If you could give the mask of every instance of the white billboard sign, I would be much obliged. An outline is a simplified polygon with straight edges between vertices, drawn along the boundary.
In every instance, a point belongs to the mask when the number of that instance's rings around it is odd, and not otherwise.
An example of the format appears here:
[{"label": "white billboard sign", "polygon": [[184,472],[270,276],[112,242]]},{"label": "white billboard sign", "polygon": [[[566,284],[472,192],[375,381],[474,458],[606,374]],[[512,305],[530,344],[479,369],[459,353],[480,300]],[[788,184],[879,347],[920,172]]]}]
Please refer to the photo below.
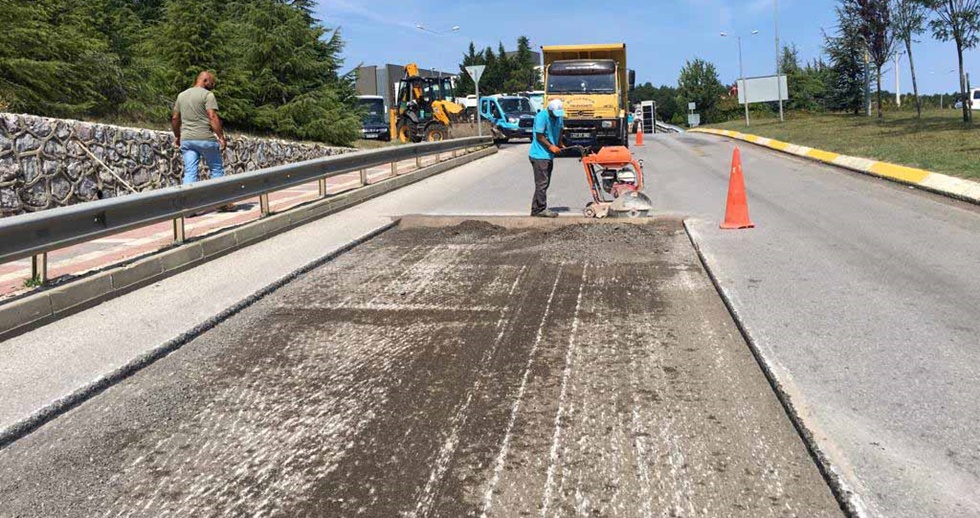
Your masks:
[{"label": "white billboard sign", "polygon": [[788,101],[788,84],[786,75],[780,75],[777,83],[777,76],[770,76],[750,78],[743,80],[738,80],[738,100],[739,104],[745,104],[745,98],[746,86],[750,103],[775,102],[780,100],[780,92],[783,101]]}]

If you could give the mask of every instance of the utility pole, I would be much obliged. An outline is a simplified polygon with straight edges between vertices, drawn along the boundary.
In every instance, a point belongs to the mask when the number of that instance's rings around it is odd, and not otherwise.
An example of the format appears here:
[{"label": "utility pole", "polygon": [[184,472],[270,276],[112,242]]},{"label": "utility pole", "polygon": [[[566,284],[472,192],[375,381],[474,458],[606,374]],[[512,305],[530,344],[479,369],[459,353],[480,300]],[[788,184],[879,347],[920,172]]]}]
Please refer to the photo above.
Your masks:
[{"label": "utility pole", "polygon": [[737,35],[739,59],[739,64],[741,80],[741,87],[743,91],[745,111],[745,117],[746,127],[750,127],[749,110],[749,101],[747,85],[745,78],[742,56],[741,37]]},{"label": "utility pole", "polygon": [[900,80],[900,61],[901,53],[896,52],[894,57],[895,65],[895,90],[896,106],[901,107]]},{"label": "utility pole", "polygon": [[865,93],[866,115],[870,118],[872,115],[872,106],[870,86],[871,79],[870,60],[870,51],[866,47],[865,60]]},{"label": "utility pole", "polygon": [[776,64],[776,75],[779,104],[780,121],[784,123],[784,110],[782,97],[783,97],[781,80],[780,51],[779,29],[778,20],[778,0],[774,0],[774,14],[775,36]]}]

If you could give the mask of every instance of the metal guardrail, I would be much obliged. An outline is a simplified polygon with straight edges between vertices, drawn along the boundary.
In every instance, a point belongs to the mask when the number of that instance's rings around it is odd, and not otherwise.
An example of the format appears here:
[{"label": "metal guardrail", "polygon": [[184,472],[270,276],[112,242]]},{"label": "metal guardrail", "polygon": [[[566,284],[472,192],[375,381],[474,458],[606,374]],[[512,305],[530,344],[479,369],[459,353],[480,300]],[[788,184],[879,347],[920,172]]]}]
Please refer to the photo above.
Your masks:
[{"label": "metal guardrail", "polygon": [[32,277],[43,284],[47,279],[47,252],[167,220],[174,220],[174,242],[180,243],[185,240],[184,218],[193,213],[258,196],[262,215],[270,214],[269,193],[318,180],[320,198],[327,196],[326,178],[361,171],[361,186],[367,184],[367,169],[391,163],[393,174],[397,175],[397,162],[415,159],[417,168],[421,166],[421,157],[460,150],[489,146],[492,142],[489,137],[473,137],[444,141],[400,146],[340,155],[258,170],[182,186],[171,187],[0,219],[0,263],[32,257]]}]

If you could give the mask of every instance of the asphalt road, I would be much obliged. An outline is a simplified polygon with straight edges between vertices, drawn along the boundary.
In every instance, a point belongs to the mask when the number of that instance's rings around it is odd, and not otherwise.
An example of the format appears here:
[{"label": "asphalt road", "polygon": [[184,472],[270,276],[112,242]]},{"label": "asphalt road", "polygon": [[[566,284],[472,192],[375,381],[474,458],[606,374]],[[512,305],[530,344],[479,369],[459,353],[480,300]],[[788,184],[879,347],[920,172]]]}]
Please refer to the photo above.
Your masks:
[{"label": "asphalt road", "polygon": [[705,274],[678,219],[666,219],[640,225],[609,223],[511,231],[476,221],[443,229],[415,228],[390,232],[307,274],[132,377],[0,451],[0,514],[7,516],[207,516],[224,515],[347,516],[840,516],[840,509]]},{"label": "asphalt road", "polygon": [[[689,217],[691,230],[737,313],[817,443],[852,493],[851,504],[866,515],[896,517],[945,516],[980,516],[980,382],[976,373],[980,360],[980,274],[980,208],[884,181],[744,144],[740,145],[752,218],[757,229],[725,232],[717,228],[723,216],[734,141],[709,135],[686,134],[647,138],[646,146],[632,150],[645,160],[647,189],[659,212]],[[530,186],[523,146],[504,150],[494,160],[494,174],[473,179],[467,191],[455,192],[431,213],[510,213],[526,211]],[[583,171],[575,159],[562,159],[557,165],[549,202],[575,213],[589,201]]]},{"label": "asphalt road", "polygon": [[[746,145],[742,147],[751,214],[757,229],[726,233],[716,229],[723,213],[732,142],[718,137],[686,135],[652,138],[638,152],[647,167],[647,190],[662,212],[691,216],[691,231],[742,322],[824,454],[854,494],[851,503],[873,516],[980,516],[980,434],[976,426],[980,397],[975,365],[980,364],[980,339],[975,308],[980,306],[980,241],[980,215],[975,207]],[[310,226],[302,236],[306,242],[354,225],[408,213],[451,214],[519,214],[528,211],[532,184],[525,145],[510,145],[494,157],[429,180]],[[121,317],[134,302],[148,315],[158,298],[187,313],[215,297],[195,293],[195,288],[225,277],[239,256],[231,256],[205,266],[167,280],[152,297],[142,290],[18,339],[25,361],[9,373],[27,371],[34,354],[60,339],[58,352],[79,341],[65,338],[74,328],[80,337],[101,344],[117,341],[116,349],[143,339]],[[562,159],[557,167],[549,201],[575,213],[589,201],[583,173],[575,159]],[[66,362],[54,362],[60,355],[50,351],[51,362],[18,384],[27,397],[33,378],[41,384]],[[190,317],[154,316],[163,334],[177,332]],[[71,365],[85,365],[84,351],[72,351]],[[290,233],[269,244],[282,248]],[[206,319],[210,307],[192,317]],[[271,260],[262,269],[277,268]]]}]

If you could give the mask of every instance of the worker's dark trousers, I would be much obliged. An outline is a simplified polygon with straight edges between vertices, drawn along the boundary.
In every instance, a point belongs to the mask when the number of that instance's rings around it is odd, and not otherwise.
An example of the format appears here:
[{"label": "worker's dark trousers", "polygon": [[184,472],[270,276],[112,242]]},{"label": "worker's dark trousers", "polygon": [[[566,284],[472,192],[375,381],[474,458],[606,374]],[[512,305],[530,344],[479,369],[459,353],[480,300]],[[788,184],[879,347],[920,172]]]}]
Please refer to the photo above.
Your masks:
[{"label": "worker's dark trousers", "polygon": [[547,191],[549,187],[554,164],[553,160],[535,159],[530,159],[534,175],[535,189],[532,201],[531,215],[544,211],[547,207]]}]

